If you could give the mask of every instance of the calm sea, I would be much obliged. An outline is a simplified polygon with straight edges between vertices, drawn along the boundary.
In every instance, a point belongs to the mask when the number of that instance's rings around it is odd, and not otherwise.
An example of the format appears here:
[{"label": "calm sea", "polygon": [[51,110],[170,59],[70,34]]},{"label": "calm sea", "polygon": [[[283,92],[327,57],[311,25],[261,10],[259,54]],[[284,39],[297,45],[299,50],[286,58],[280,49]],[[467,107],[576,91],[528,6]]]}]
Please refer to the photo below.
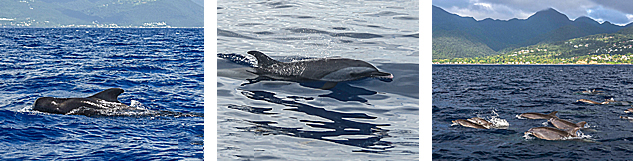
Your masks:
[{"label": "calm sea", "polygon": [[218,91],[218,139],[218,160],[419,160],[419,122],[418,29],[418,1],[253,1],[249,2],[218,0],[218,72],[255,65],[256,61],[245,52],[252,50],[258,50],[278,60],[285,61],[307,58],[339,57],[364,60],[373,64],[383,71],[392,73],[395,77],[392,82],[385,82],[375,79],[368,79],[339,83],[336,87],[326,90],[318,89],[322,84],[301,83],[284,81],[264,81],[250,84],[242,77],[220,75],[217,80]]}]

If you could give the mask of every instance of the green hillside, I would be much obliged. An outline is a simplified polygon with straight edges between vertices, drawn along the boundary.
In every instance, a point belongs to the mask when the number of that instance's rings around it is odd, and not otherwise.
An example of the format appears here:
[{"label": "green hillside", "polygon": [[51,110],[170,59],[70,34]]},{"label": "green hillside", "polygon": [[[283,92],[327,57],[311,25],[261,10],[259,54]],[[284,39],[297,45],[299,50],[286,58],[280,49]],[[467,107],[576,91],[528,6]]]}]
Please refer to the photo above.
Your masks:
[{"label": "green hillside", "polygon": [[487,64],[632,64],[633,52],[633,26],[625,28],[618,32],[609,34],[599,34],[566,40],[548,43],[542,43],[525,47],[518,48],[501,53],[503,54],[483,57],[472,58],[433,59],[433,63],[455,63],[459,64],[463,63],[478,64],[476,63]]},{"label": "green hillside", "polygon": [[435,59],[444,59],[462,57],[481,57],[498,54],[491,49],[485,44],[475,38],[471,36],[466,36],[466,34],[459,31],[444,31],[442,32],[433,32],[432,45],[432,57]]}]

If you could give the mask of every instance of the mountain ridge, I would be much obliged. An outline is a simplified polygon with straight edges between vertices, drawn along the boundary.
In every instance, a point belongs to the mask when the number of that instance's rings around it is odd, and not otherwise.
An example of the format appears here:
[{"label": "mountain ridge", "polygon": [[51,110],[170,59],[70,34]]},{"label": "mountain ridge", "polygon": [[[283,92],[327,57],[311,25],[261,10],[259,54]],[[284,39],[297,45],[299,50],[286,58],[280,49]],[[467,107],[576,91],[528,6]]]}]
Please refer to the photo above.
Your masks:
[{"label": "mountain ridge", "polygon": [[[436,6],[432,6],[432,27],[434,46],[442,46],[445,48],[433,48],[433,59],[440,58],[452,58],[495,55],[515,48],[543,43],[553,42],[590,35],[604,33],[613,33],[627,26],[617,26],[607,21],[600,23],[588,17],[579,17],[572,21],[565,15],[552,8],[545,9],[537,12],[525,19],[496,20],[489,18],[478,21],[471,17],[463,17],[453,13],[450,13],[441,8]],[[469,50],[478,53],[485,53],[483,54],[461,53],[451,53],[455,51],[461,51],[453,48],[468,47],[474,47],[466,44],[484,44],[485,46],[476,46],[477,50]],[[461,41],[448,41],[434,42],[440,39],[447,40],[445,39],[467,40],[471,42]],[[443,34],[444,32],[452,33],[459,32],[464,36],[452,34]]]}]

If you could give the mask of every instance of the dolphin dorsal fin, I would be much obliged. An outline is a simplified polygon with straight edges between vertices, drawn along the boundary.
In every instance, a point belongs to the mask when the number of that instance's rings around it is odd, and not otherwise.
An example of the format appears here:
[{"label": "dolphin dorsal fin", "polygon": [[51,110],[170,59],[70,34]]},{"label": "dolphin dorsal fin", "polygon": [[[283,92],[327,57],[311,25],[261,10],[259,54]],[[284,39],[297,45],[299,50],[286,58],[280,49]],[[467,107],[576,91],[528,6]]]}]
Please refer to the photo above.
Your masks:
[{"label": "dolphin dorsal fin", "polygon": [[556,115],[557,112],[558,114],[558,111],[554,111],[549,114],[547,115],[558,118]]},{"label": "dolphin dorsal fin", "polygon": [[258,51],[250,51],[246,53],[253,55],[254,56],[255,56],[258,62],[258,66],[261,67],[266,67],[276,63],[279,63],[279,61],[273,59],[262,53]]},{"label": "dolphin dorsal fin", "polygon": [[582,121],[576,124],[577,126],[582,128],[583,127],[585,126],[586,122],[584,121]]},{"label": "dolphin dorsal fin", "polygon": [[105,90],[87,98],[97,98],[110,102],[115,102],[120,103],[117,98],[118,98],[119,95],[124,92],[124,90],[119,88],[112,88]]}]

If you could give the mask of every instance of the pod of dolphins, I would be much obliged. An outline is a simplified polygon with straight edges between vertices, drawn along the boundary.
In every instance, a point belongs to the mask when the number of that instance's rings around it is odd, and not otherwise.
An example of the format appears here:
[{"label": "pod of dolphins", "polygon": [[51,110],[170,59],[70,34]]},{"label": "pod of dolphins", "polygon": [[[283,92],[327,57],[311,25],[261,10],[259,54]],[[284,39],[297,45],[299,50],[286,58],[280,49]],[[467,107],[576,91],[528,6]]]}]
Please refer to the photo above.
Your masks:
[{"label": "pod of dolphins", "polygon": [[[558,111],[554,111],[548,114],[538,113],[522,113],[517,117],[531,119],[545,119],[555,127],[537,127],[531,128],[523,134],[527,135],[532,135],[538,138],[546,140],[566,140],[573,137],[578,137],[577,131],[585,127],[586,123],[585,121],[574,123],[560,118],[555,115],[559,112]],[[490,129],[493,124],[481,118],[475,117],[467,120],[459,119],[452,121],[454,124],[458,124],[465,127],[480,129]],[[612,98],[606,100],[603,102],[598,102],[585,99],[580,99],[576,101],[591,104],[602,105],[606,105],[627,106],[632,104],[631,102],[623,101],[616,101]],[[590,90],[578,92],[575,94],[592,95],[603,95],[603,91],[599,91],[595,90]],[[633,117],[621,116],[619,118],[633,120]],[[628,113],[633,113],[633,108],[630,108],[623,112]]]}]

